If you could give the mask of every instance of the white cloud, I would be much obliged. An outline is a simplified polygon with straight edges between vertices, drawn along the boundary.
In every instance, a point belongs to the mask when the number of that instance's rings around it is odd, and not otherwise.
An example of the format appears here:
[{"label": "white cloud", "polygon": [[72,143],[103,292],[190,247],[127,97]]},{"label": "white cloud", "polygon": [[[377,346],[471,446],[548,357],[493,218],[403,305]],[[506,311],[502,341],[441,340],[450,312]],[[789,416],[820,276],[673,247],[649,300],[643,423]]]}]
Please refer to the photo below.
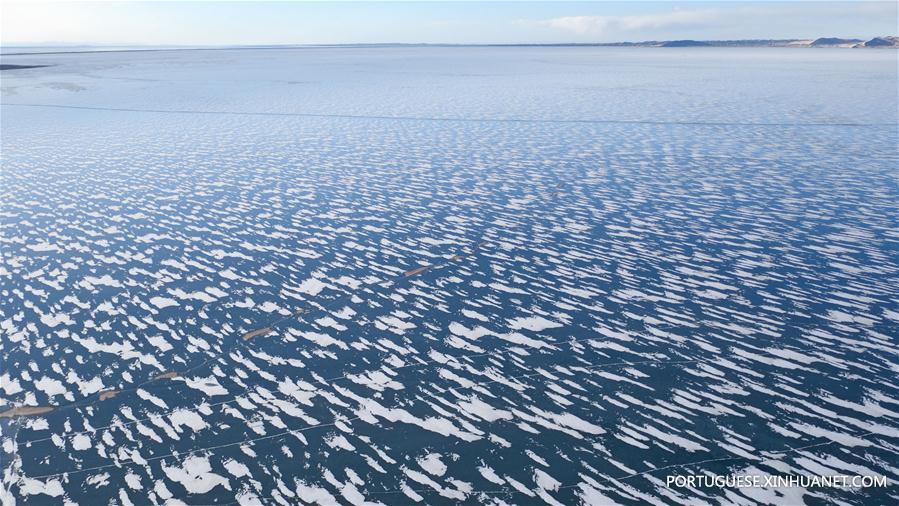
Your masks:
[{"label": "white cloud", "polygon": [[895,31],[897,2],[840,2],[816,3],[794,2],[785,5],[749,4],[711,8],[676,8],[671,11],[636,15],[592,15],[557,17],[539,20],[521,20],[515,23],[520,26],[554,31],[565,36],[593,40],[662,40],[680,37],[689,38],[795,38],[826,36],[868,36]]},{"label": "white cloud", "polygon": [[710,9],[698,10],[682,10],[678,9],[670,12],[646,15],[618,16],[572,16],[553,18],[534,22],[538,26],[552,28],[570,32],[580,35],[601,36],[617,33],[670,28],[703,27],[715,25],[720,21],[719,11]]}]

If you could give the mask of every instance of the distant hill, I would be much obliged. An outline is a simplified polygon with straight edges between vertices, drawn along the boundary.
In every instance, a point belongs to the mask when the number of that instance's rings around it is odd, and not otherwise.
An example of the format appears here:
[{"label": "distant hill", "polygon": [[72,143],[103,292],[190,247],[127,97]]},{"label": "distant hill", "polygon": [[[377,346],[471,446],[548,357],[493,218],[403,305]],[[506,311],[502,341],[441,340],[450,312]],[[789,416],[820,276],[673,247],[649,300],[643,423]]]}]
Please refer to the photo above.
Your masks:
[{"label": "distant hill", "polygon": [[628,47],[667,47],[676,48],[699,47],[781,47],[804,48],[886,48],[899,47],[899,37],[891,36],[879,36],[866,41],[862,39],[829,37],[823,37],[815,39],[760,39],[738,40],[713,40],[709,41],[695,40],[649,41],[589,44],[569,44],[572,45],[586,45]]},{"label": "distant hill", "polygon": [[864,47],[899,47],[899,37],[887,36],[882,37],[876,37],[868,41],[863,44]]},{"label": "distant hill", "polygon": [[667,41],[660,44],[660,47],[700,47],[709,46],[711,43],[705,41],[687,40],[676,40],[674,41]]},{"label": "distant hill", "polygon": [[860,43],[865,42],[860,39],[848,39],[829,37],[823,37],[815,40],[811,43],[811,47],[852,47]]}]

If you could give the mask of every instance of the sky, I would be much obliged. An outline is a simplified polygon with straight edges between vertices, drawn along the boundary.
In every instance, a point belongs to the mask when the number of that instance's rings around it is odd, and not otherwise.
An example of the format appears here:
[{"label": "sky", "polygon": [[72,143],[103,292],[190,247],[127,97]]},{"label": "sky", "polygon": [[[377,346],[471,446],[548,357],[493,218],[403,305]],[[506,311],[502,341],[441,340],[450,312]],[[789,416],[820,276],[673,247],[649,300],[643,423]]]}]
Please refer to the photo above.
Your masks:
[{"label": "sky", "polygon": [[240,45],[374,43],[542,43],[632,41],[685,39],[814,38],[825,36],[868,38],[879,35],[897,35],[897,2],[835,1],[818,2],[808,1],[627,2],[505,1],[334,2],[164,1],[1,1],[0,6],[0,41],[4,44],[180,45]]}]

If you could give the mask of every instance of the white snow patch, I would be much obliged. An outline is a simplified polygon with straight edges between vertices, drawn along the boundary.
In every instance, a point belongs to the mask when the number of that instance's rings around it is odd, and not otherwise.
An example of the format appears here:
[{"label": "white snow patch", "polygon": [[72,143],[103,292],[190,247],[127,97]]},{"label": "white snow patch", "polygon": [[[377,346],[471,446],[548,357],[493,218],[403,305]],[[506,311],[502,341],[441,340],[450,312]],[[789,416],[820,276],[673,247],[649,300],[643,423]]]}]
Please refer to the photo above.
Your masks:
[{"label": "white snow patch", "polygon": [[523,317],[507,320],[510,327],[514,330],[518,330],[525,329],[533,331],[541,331],[546,329],[562,327],[562,324],[544,318],[540,316],[536,316],[532,317]]},{"label": "white snow patch", "polygon": [[207,457],[191,456],[182,461],[182,467],[170,467],[163,465],[162,467],[167,477],[173,481],[181,483],[190,494],[205,494],[217,486],[222,485],[226,490],[231,490],[230,483],[227,478],[211,472],[212,468]]},{"label": "white snow patch", "polygon": [[417,460],[419,466],[430,474],[436,476],[443,476],[447,470],[447,466],[441,461],[439,453],[431,453]]},{"label": "white snow patch", "polygon": [[159,309],[163,309],[167,307],[178,306],[178,302],[173,299],[164,297],[157,296],[150,299],[149,302],[155,306]]}]

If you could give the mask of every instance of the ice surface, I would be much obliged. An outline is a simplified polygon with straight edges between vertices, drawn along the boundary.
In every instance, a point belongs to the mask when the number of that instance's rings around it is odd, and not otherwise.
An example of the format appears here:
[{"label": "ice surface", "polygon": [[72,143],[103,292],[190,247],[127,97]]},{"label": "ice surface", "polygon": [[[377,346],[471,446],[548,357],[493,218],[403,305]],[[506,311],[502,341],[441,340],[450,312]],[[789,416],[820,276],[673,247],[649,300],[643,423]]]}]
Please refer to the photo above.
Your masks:
[{"label": "ice surface", "polygon": [[[665,473],[811,473],[825,469],[896,476],[899,426],[897,159],[896,53],[858,50],[397,47],[262,49],[3,56],[5,60],[52,66],[3,73],[2,125],[1,414],[14,406],[56,408],[33,417],[2,416],[3,503],[44,504],[51,500],[84,504],[343,503],[625,504],[709,501],[705,491],[664,488]],[[814,490],[818,501],[888,505],[899,501],[895,489]],[[734,490],[727,499],[736,504],[812,497],[804,492]]]}]

